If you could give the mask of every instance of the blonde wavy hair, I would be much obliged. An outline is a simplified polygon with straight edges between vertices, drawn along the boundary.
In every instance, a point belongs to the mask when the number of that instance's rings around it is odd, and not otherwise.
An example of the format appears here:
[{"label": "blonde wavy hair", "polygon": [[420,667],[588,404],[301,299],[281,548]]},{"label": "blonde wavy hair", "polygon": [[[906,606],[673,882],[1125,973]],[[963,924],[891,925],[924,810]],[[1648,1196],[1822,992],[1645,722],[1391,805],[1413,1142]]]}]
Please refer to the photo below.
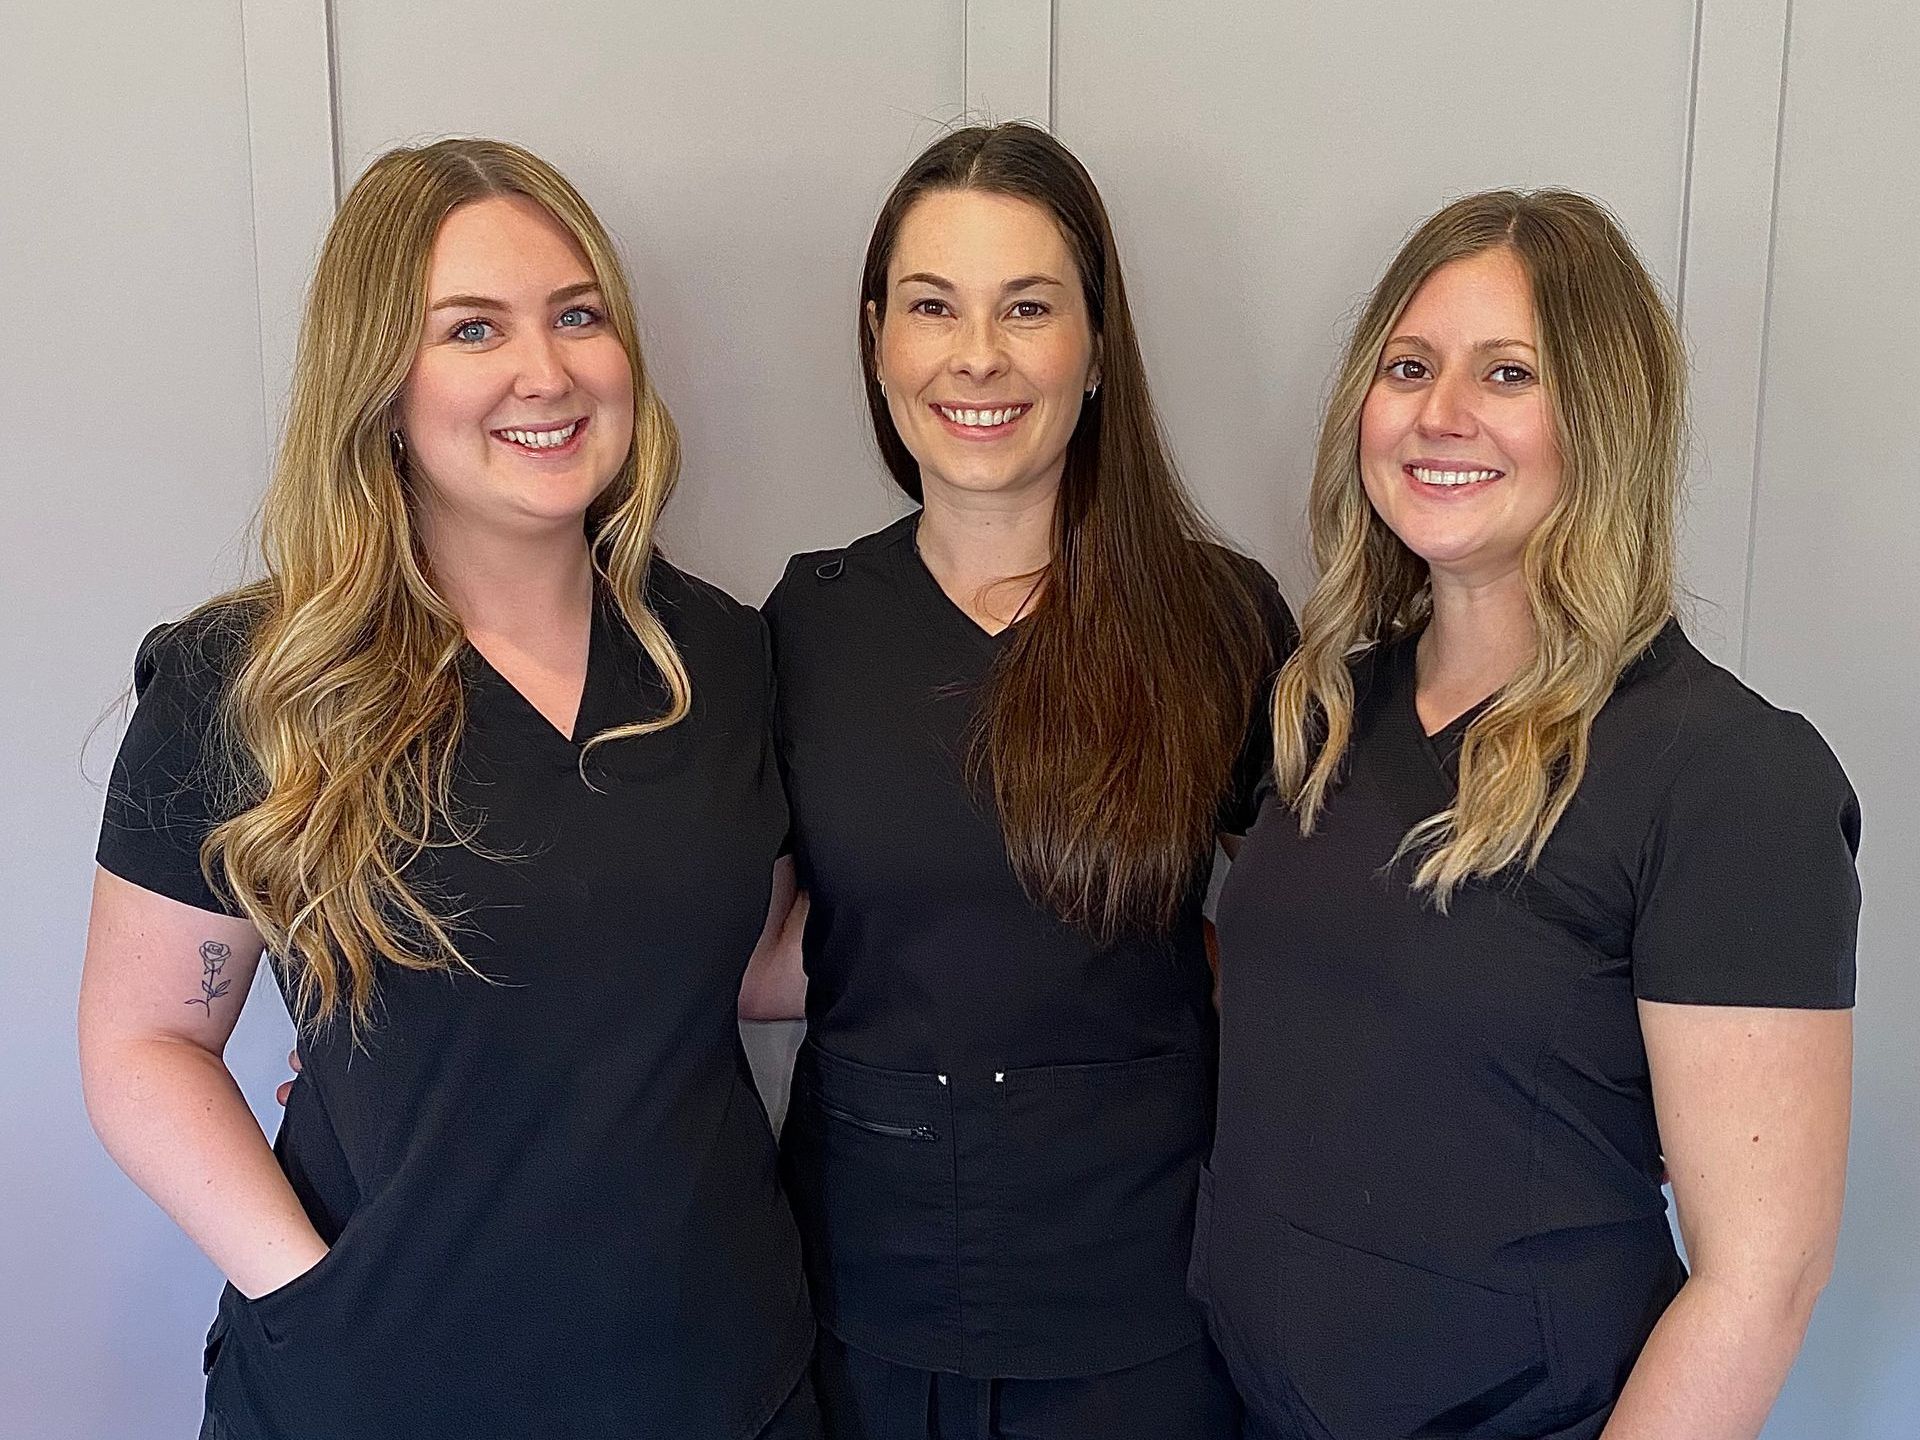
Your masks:
[{"label": "blonde wavy hair", "polygon": [[1540,375],[1559,446],[1564,475],[1556,504],[1528,541],[1522,565],[1537,642],[1532,657],[1469,725],[1460,751],[1457,801],[1411,829],[1396,856],[1416,855],[1415,881],[1443,909],[1463,882],[1535,862],[1578,787],[1587,762],[1591,726],[1626,666],[1642,653],[1674,612],[1677,513],[1685,422],[1685,356],[1676,326],[1654,283],[1615,220],[1593,199],[1562,190],[1473,194],[1446,207],[1413,232],[1371,294],[1338,371],[1318,443],[1310,503],[1311,539],[1320,577],[1302,612],[1302,642],[1281,670],[1274,696],[1273,721],[1278,788],[1310,835],[1339,777],[1352,732],[1354,691],[1348,664],[1358,653],[1422,629],[1431,612],[1430,573],[1375,513],[1363,489],[1359,458],[1360,415],[1393,328],[1420,284],[1445,264],[1500,248],[1514,253],[1529,277],[1540,348]]},{"label": "blonde wavy hair", "polygon": [[409,867],[428,846],[477,843],[473,823],[455,814],[453,764],[465,721],[463,624],[436,586],[416,523],[407,471],[393,444],[398,397],[422,338],[431,252],[443,222],[457,207],[491,196],[522,196],[543,207],[584,254],[632,369],[634,441],[616,476],[590,508],[585,521],[596,576],[666,683],[664,713],[596,734],[592,745],[666,728],[688,713],[691,687],[679,654],[644,598],[656,521],[679,472],[678,434],[644,367],[625,272],[609,236],[579,193],[547,163],[517,146],[483,139],[452,139],[382,154],[350,190],[327,235],[307,300],[285,432],[260,519],[266,578],[203,606],[243,630],[245,655],[222,705],[225,748],[240,810],[211,831],[200,852],[204,874],[250,918],[279,962],[296,1019],[310,1027],[345,1011],[357,1035],[371,1018],[380,961],[413,970],[469,968],[455,940],[461,918],[409,879]]}]

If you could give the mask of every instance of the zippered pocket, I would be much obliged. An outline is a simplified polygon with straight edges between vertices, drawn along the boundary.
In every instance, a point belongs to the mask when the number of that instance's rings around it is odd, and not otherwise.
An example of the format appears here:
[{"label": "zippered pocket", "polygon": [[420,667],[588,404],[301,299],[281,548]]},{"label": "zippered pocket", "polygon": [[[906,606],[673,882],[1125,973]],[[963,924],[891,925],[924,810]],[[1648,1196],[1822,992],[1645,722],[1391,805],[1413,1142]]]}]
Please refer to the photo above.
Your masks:
[{"label": "zippered pocket", "polygon": [[815,1099],[815,1104],[822,1114],[841,1122],[872,1133],[891,1138],[925,1142],[935,1141],[938,1137],[932,1128],[923,1124],[909,1125],[874,1121]]}]

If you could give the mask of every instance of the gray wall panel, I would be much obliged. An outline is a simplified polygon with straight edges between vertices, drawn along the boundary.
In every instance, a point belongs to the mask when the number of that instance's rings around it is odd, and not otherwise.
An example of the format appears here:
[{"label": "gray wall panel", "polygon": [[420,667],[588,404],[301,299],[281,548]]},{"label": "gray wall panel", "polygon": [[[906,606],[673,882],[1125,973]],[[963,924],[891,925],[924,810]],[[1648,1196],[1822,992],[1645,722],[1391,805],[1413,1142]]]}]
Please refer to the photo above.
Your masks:
[{"label": "gray wall panel", "polygon": [[[219,1278],[169,1220],[114,1169],[90,1131],[79,1092],[73,1016],[104,774],[120,727],[105,723],[82,775],[82,737],[129,682],[135,646],[146,630],[241,576],[244,530],[264,477],[265,451],[240,16],[229,0],[81,9],[53,0],[9,4],[0,28],[0,386],[5,554],[0,566],[0,694],[3,938],[0,947],[0,1396],[0,1430],[36,1440],[96,1440],[193,1434],[198,1423],[200,1345]],[[272,1033],[278,1006],[268,999],[233,1048],[243,1073],[257,1025]]]},{"label": "gray wall panel", "polygon": [[667,543],[685,563],[748,600],[761,599],[790,552],[840,543],[899,513],[866,431],[854,350],[858,268],[873,217],[900,167],[962,107],[965,15],[962,0],[880,7],[843,1],[792,8],[735,0],[699,6],[642,6],[587,0],[547,13],[539,27],[539,57],[528,51],[525,5],[494,0],[387,5],[368,0],[337,0],[335,8],[343,165],[349,178],[390,144],[456,132],[490,134],[528,145],[567,172],[627,247],[651,361],[687,444],[686,480],[667,518]]},{"label": "gray wall panel", "polygon": [[1920,1101],[1913,1023],[1920,1014],[1920,909],[1913,882],[1920,865],[1920,772],[1909,749],[1920,734],[1920,633],[1912,581],[1920,571],[1920,445],[1910,356],[1920,332],[1920,114],[1913,105],[1920,13],[1900,0],[1794,0],[1756,501],[1745,678],[1776,704],[1804,712],[1823,732],[1847,768],[1864,806],[1862,942],[1857,1081],[1849,1206],[1837,1273],[1768,1437],[1905,1436],[1920,1430],[1920,1151],[1914,1124]]},{"label": "gray wall panel", "polygon": [[1406,232],[1446,200],[1487,186],[1565,184],[1602,197],[1617,211],[1663,282],[1676,280],[1694,12],[1691,0],[1640,0],[1603,7],[1563,0],[1527,7],[1156,4],[1143,0],[1057,0],[1055,33],[1056,132],[1088,162],[1115,212],[1155,391],[1193,487],[1220,523],[1264,558],[1278,562],[1289,594],[1303,595],[1307,574],[1298,542],[1319,404],[1351,315]]}]

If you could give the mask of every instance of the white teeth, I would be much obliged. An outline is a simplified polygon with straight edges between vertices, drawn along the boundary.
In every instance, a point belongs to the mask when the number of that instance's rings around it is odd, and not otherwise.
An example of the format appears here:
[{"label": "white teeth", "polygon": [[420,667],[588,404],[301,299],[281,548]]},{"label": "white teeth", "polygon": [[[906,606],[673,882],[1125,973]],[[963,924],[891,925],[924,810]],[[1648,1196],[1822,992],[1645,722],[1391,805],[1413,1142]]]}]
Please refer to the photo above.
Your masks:
[{"label": "white teeth", "polygon": [[547,431],[506,430],[499,432],[507,439],[528,448],[554,448],[565,444],[572,438],[581,423],[576,421],[559,430]]},{"label": "white teeth", "polygon": [[1457,486],[1497,478],[1502,472],[1490,469],[1466,470],[1444,470],[1417,467],[1411,467],[1413,475],[1423,484],[1442,486]]},{"label": "white teeth", "polygon": [[1025,407],[1018,406],[984,410],[978,409],[958,409],[938,405],[941,414],[954,423],[977,428],[991,428],[1007,423],[1022,413]]}]

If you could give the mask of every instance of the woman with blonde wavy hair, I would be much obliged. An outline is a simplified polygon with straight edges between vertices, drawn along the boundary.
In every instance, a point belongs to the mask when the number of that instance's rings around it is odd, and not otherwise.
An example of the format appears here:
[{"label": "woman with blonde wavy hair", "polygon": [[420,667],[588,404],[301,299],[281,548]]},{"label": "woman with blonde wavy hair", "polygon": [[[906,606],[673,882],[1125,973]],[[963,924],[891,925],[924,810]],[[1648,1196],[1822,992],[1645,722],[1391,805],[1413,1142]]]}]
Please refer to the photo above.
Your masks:
[{"label": "woman with blonde wavy hair", "polygon": [[[140,700],[116,764],[103,827],[81,1002],[82,1067],[90,1113],[111,1154],[229,1277],[208,1341],[205,1434],[226,1440],[513,1435],[803,1436],[817,1432],[805,1371],[813,1336],[794,1226],[774,1179],[774,1144],[739,1047],[734,998],[765,918],[788,817],[769,743],[770,681],[759,617],[660,557],[653,530],[678,468],[677,435],[642,362],[626,280],[607,233],[572,186],[536,156],[497,141],[452,140],[380,156],[351,190],[330,230],[310,292],[287,428],[262,518],[265,577],[148,636],[135,667]],[[300,1027],[305,1067],[271,1151],[220,1057],[263,951]]]},{"label": "woman with blonde wavy hair", "polygon": [[[1684,353],[1666,306],[1614,220],[1570,192],[1498,192],[1458,200],[1415,231],[1371,295],[1339,373],[1322,430],[1310,506],[1319,579],[1274,695],[1275,778],[1220,900],[1222,1052],[1218,1132],[1203,1192],[1191,1280],[1250,1411],[1249,1435],[1300,1437],[1752,1437],[1758,1432],[1799,1344],[1833,1254],[1844,1186],[1859,810],[1840,766],[1804,718],[1772,707],[1695,649],[1674,617],[1677,508],[1684,430]],[[1670,1175],[1692,1274],[1676,1256],[1661,1185]]]}]

